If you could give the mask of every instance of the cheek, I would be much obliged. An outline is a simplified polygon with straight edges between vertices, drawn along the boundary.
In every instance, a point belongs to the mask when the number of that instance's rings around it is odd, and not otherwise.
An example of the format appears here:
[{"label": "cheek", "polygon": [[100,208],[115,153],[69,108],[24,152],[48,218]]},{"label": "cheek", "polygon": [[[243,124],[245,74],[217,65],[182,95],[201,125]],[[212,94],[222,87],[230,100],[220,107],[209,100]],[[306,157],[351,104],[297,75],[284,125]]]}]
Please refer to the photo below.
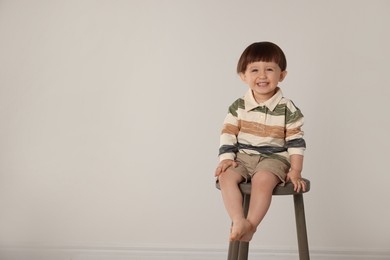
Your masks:
[{"label": "cheek", "polygon": [[279,82],[283,80],[283,77],[280,75],[274,75],[274,77],[273,77],[275,81]]}]

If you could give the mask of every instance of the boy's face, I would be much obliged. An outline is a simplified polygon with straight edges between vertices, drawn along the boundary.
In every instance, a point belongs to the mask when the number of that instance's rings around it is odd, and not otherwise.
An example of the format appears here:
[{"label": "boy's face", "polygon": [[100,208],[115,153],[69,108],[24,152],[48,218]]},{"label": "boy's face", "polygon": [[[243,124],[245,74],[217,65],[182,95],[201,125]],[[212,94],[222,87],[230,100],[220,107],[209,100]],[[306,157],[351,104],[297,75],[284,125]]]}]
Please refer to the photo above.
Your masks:
[{"label": "boy's face", "polygon": [[248,64],[245,72],[240,74],[241,79],[250,87],[257,102],[260,103],[264,102],[271,98],[274,94],[279,82],[283,81],[283,80],[287,74],[287,71],[282,71],[277,63],[273,62],[267,62],[259,61]]}]

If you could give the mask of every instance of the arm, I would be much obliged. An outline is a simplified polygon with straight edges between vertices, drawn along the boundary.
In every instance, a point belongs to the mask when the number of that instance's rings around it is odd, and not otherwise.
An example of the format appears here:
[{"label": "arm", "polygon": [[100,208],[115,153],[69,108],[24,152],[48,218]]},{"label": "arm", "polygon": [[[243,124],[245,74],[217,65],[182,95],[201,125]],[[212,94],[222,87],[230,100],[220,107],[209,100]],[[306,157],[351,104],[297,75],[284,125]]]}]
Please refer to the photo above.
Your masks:
[{"label": "arm", "polygon": [[229,112],[226,116],[224,121],[223,128],[221,132],[220,141],[219,156],[220,162],[215,172],[215,176],[218,176],[232,166],[236,168],[237,164],[235,160],[237,149],[237,137],[239,130],[239,122],[237,113],[238,105],[238,101],[234,102],[229,108]]},{"label": "arm", "polygon": [[294,191],[298,192],[302,189],[304,191],[306,191],[306,183],[302,180],[301,171],[302,173],[303,163],[303,155],[297,154],[292,154],[291,156],[290,154],[290,159],[291,167],[289,172],[287,175],[286,181],[290,181],[293,183],[294,187]]},{"label": "arm", "polygon": [[302,127],[304,123],[304,119],[303,115],[299,109],[291,102],[288,106],[287,120],[286,129],[287,136],[286,137],[286,141],[290,158],[291,167],[289,172],[287,175],[286,181],[290,181],[293,183],[295,192],[299,192],[301,189],[306,192],[306,183],[302,180],[301,171],[302,173],[304,153],[306,146],[303,136],[304,132],[302,131]]}]

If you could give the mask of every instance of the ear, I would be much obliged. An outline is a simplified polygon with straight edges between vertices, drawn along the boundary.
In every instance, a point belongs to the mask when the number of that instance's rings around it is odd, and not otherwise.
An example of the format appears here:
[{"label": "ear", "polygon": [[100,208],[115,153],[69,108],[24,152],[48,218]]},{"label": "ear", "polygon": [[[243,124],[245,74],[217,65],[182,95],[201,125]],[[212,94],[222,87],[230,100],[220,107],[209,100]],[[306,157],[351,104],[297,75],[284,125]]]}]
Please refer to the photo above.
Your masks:
[{"label": "ear", "polygon": [[245,73],[240,72],[239,75],[241,80],[246,83],[246,78]]},{"label": "ear", "polygon": [[287,71],[282,71],[280,75],[279,83],[280,82],[282,82],[287,75]]}]

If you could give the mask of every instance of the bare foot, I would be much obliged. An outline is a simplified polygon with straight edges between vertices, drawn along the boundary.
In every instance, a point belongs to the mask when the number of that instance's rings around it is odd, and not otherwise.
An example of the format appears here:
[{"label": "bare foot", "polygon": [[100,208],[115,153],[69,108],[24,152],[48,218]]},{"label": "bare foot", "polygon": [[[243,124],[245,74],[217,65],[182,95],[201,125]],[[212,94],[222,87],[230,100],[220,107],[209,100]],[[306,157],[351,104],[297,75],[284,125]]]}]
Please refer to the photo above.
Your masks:
[{"label": "bare foot", "polygon": [[249,242],[253,236],[254,232],[255,234],[255,230],[253,227],[250,222],[245,219],[242,219],[235,222],[233,222],[233,225],[231,229],[230,240],[231,241],[237,241],[235,240],[245,241]]},{"label": "bare foot", "polygon": [[247,242],[251,241],[256,231],[256,229],[252,224],[248,222],[250,226],[250,229],[245,233],[244,234],[241,238],[240,241]]}]

